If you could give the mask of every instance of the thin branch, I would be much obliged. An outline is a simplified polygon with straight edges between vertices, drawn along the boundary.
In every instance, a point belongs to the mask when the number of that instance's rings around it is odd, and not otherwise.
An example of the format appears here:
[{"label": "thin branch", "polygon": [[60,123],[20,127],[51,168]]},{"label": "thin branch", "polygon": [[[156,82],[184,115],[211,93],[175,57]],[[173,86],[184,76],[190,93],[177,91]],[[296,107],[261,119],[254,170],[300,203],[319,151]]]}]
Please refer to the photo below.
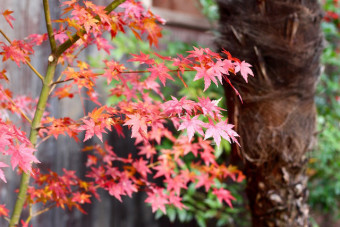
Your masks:
[{"label": "thin branch", "polygon": [[[38,133],[37,128],[40,124],[44,112],[46,108],[47,101],[49,96],[50,84],[54,76],[57,64],[56,60],[52,61],[54,62],[49,63],[44,81],[43,80],[43,85],[38,102],[33,120],[32,121],[29,139],[34,147],[37,143],[37,139]],[[21,215],[26,198],[27,194],[27,190],[29,183],[30,178],[30,174],[24,172],[21,179],[19,191],[16,202],[14,207],[9,226],[13,227],[17,226]]]},{"label": "thin branch", "polygon": [[51,135],[49,135],[45,137],[36,144],[36,148],[38,148],[41,144],[53,136]]},{"label": "thin branch", "polygon": [[10,96],[6,94],[7,93],[1,90],[2,92],[8,99],[18,110],[23,117],[31,124],[32,124],[31,118],[30,120],[27,115],[18,107],[17,107],[16,103],[12,100]]},{"label": "thin branch", "polygon": [[[58,47],[55,53],[56,57],[62,56],[61,55],[61,54],[74,44],[74,43],[78,41],[80,37],[78,34],[74,34],[74,35]],[[105,9],[107,13],[108,14],[116,8],[121,4],[127,0],[116,0],[112,2],[105,8]],[[85,30],[84,29],[79,32],[81,35],[85,34]],[[99,19],[101,19],[97,16],[94,18]]]},{"label": "thin branch", "polygon": [[49,4],[48,0],[43,0],[43,1],[45,16],[46,25],[49,38],[51,48],[53,55],[56,51],[56,42],[54,37],[52,24],[51,21],[50,13]]},{"label": "thin branch", "polygon": [[45,208],[34,213],[33,214],[31,210],[30,209],[30,214],[26,220],[25,223],[29,223],[32,218],[42,214],[48,211],[52,208],[56,206],[55,204],[51,204],[51,205]]},{"label": "thin branch", "polygon": [[74,80],[72,77],[71,79],[63,80],[61,80],[51,83],[51,86],[54,86],[58,84],[63,83]]},{"label": "thin branch", "polygon": [[0,32],[9,43],[11,43],[11,41],[7,35],[0,29]]},{"label": "thin branch", "polygon": [[33,214],[32,213],[32,217],[34,217],[42,214],[46,212],[52,208],[56,206],[56,204],[51,204],[51,205],[41,210],[36,212]]},{"label": "thin branch", "polygon": [[[44,81],[44,77],[34,68],[28,60],[25,60],[25,62],[38,77],[43,81]],[[12,43],[8,36],[0,29],[0,32],[4,37],[10,44]]]},{"label": "thin branch", "polygon": [[44,77],[34,68],[28,60],[26,60],[26,63],[31,69],[41,80],[42,81],[44,81]]},{"label": "thin branch", "polygon": [[[128,71],[118,72],[118,74],[135,73],[150,73],[150,71],[144,70],[139,70],[135,71]],[[65,80],[58,80],[50,84],[52,85],[50,86],[54,86],[58,84],[67,82],[75,80],[72,78]],[[187,85],[183,79],[180,75],[177,75],[181,81],[183,83],[186,88],[187,86]],[[173,70],[169,70],[169,72],[181,72],[181,70],[179,69],[175,69]],[[190,72],[195,70],[186,69],[188,70],[185,70],[183,71]],[[101,73],[97,73],[94,75],[98,76],[102,75]],[[80,76],[79,78],[85,78],[81,76]]]}]

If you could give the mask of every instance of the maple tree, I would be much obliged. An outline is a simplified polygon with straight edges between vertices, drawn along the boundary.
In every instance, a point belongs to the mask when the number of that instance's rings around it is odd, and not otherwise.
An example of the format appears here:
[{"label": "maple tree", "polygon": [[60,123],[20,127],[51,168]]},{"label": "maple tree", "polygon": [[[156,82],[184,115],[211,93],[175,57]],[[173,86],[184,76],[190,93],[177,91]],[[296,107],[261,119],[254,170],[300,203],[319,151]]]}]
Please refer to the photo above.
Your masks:
[{"label": "maple tree", "polygon": [[[113,39],[119,32],[131,30],[138,39],[146,38],[150,45],[158,46],[158,39],[162,36],[160,25],[164,20],[143,7],[141,3],[133,0],[117,0],[105,7],[96,5],[89,1],[79,4],[77,0],[64,1],[62,5],[64,13],[61,18],[51,21],[48,0],[43,0],[47,34],[32,34],[23,40],[11,40],[1,29],[0,32],[5,40],[0,41],[0,54],[3,62],[11,60],[19,66],[28,65],[41,80],[43,84],[38,101],[26,96],[17,96],[5,87],[7,83],[12,82],[5,69],[1,69],[0,100],[2,108],[0,122],[0,146],[3,156],[10,156],[12,168],[18,167],[17,171],[22,177],[16,204],[9,220],[10,227],[18,225],[24,205],[40,204],[42,208],[34,213],[30,208],[28,217],[20,222],[26,227],[32,218],[45,212],[54,207],[75,208],[84,213],[81,204],[90,203],[92,197],[99,199],[98,189],[103,189],[120,201],[122,196],[130,196],[137,191],[146,191],[147,195],[145,202],[150,204],[154,213],[158,209],[165,213],[165,206],[174,206],[180,209],[187,208],[181,201],[183,192],[190,185],[212,192],[220,202],[225,202],[232,208],[231,201],[235,199],[227,189],[215,184],[230,178],[238,183],[244,179],[243,174],[233,167],[217,163],[214,154],[214,144],[219,146],[222,138],[237,144],[238,135],[222,114],[223,109],[218,106],[219,100],[211,100],[207,97],[197,97],[197,100],[189,100],[184,97],[166,100],[160,87],[178,78],[187,87],[182,75],[187,71],[195,71],[196,75],[193,80],[204,79],[204,92],[208,89],[212,82],[217,86],[225,81],[231,85],[228,77],[241,75],[246,82],[248,75],[253,75],[249,64],[233,57],[226,51],[227,59],[207,48],[195,47],[185,56],[172,57],[162,56],[155,52],[151,55],[142,53],[132,54],[129,61],[145,66],[144,70],[130,70],[122,63],[111,60],[104,60],[105,68],[99,73],[78,57],[79,53],[91,44],[109,54],[112,47],[105,37],[108,32]],[[67,135],[77,141],[86,141],[96,136],[101,143],[82,148],[88,158],[85,164],[88,169],[86,180],[78,178],[75,172],[64,169],[64,175],[59,175],[52,171],[43,173],[35,164],[40,162],[34,155],[40,144],[51,138],[58,139],[60,135]],[[52,95],[59,99],[74,98],[91,101],[98,106],[79,119],[63,118],[57,119],[45,110],[48,100]],[[134,158],[130,155],[125,158],[117,156],[113,148],[103,139],[103,133],[114,130],[122,137],[122,126],[126,126],[131,130],[135,143],[139,150],[139,158]],[[30,56],[34,55],[34,48],[44,42],[50,42],[51,53],[48,57],[48,66],[45,75],[40,74],[30,62]],[[108,84],[115,82],[108,96],[124,97],[114,106],[103,105],[99,100],[96,85],[99,77],[106,78]],[[15,113],[30,125],[29,136],[14,124],[7,113]],[[15,28],[11,10],[6,9],[1,13],[11,28]],[[0,179],[6,182],[6,177],[2,168],[10,167],[8,163],[0,162]],[[0,204],[0,215],[8,218],[9,212],[4,204]],[[163,140],[171,141],[172,147],[159,149],[157,145],[161,144]],[[188,164],[183,161],[184,157],[193,155],[193,162]],[[153,178],[161,178],[164,184],[160,185],[153,182]],[[63,69],[60,75],[56,75],[57,64]],[[173,132],[168,129],[170,123],[178,132]],[[195,133],[200,136],[196,140]]]}]

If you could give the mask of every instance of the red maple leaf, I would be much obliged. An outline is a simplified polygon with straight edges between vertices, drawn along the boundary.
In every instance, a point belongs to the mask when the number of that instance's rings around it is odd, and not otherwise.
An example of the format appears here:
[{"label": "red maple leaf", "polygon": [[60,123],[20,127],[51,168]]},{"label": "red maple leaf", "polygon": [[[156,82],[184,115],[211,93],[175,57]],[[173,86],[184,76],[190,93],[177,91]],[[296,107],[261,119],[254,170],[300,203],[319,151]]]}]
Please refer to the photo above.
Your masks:
[{"label": "red maple leaf", "polygon": [[147,159],[150,159],[153,155],[157,154],[157,152],[155,148],[156,147],[154,147],[149,144],[145,145],[139,148],[140,150],[138,154],[141,155],[145,155]]},{"label": "red maple leaf", "polygon": [[173,191],[175,194],[180,195],[180,191],[183,187],[183,189],[187,189],[187,184],[189,179],[182,178],[184,177],[180,175],[178,175],[172,178],[167,178],[163,181],[166,183],[167,183],[167,190],[169,191]]},{"label": "red maple leaf", "polygon": [[30,59],[29,56],[29,55],[34,53],[32,46],[19,40],[13,40],[11,44],[11,45],[8,46],[4,44],[3,43],[1,47],[3,50],[3,52],[0,52],[1,55],[3,55],[3,61],[10,59],[16,62],[16,63],[20,68],[20,62],[26,63],[25,62],[25,61]]},{"label": "red maple leaf", "polygon": [[231,195],[230,191],[227,190],[222,188],[218,189],[214,188],[212,193],[216,195],[218,200],[222,203],[224,200],[231,208],[233,207],[231,201],[232,200],[237,200]]},{"label": "red maple leaf", "polygon": [[152,212],[154,212],[158,210],[159,209],[165,214],[166,214],[166,210],[165,205],[168,204],[169,204],[169,202],[166,195],[164,193],[162,188],[156,188],[151,191],[152,192],[147,192],[147,198],[145,201],[146,203],[150,203],[152,208]]},{"label": "red maple leaf", "polygon": [[200,154],[200,155],[204,162],[206,166],[209,166],[211,164],[217,164],[215,160],[216,158],[214,154],[214,149],[211,148],[213,147],[204,147],[209,149],[204,149]]},{"label": "red maple leaf", "polygon": [[189,57],[187,58],[198,58],[198,60],[200,60],[204,54],[204,49],[202,48],[198,48],[194,46],[193,48],[195,49],[192,51],[186,51],[191,54],[187,56]]},{"label": "red maple leaf", "polygon": [[42,44],[42,43],[48,39],[48,37],[47,33],[41,35],[39,34],[32,34],[27,37],[27,40],[28,38],[30,44],[34,46],[38,46]]},{"label": "red maple leaf", "polygon": [[58,97],[59,100],[65,98],[73,98],[74,94],[71,92],[70,92],[73,86],[70,84],[66,85],[65,85],[62,87],[57,88],[54,92],[53,96]]},{"label": "red maple leaf", "polygon": [[154,78],[159,78],[163,85],[164,87],[165,85],[166,79],[174,80],[170,74],[168,74],[169,70],[164,64],[165,63],[159,63],[161,64],[157,64],[148,69],[151,73],[151,77]]},{"label": "red maple leaf", "polygon": [[182,199],[179,195],[178,193],[177,195],[173,192],[171,192],[168,197],[169,203],[170,204],[180,209],[180,210],[184,208],[186,209],[187,208],[182,202],[181,203]]},{"label": "red maple leaf", "polygon": [[140,51],[140,55],[134,54],[130,54],[134,57],[130,59],[129,58],[128,62],[134,62],[139,61],[141,65],[142,64],[148,64],[150,65],[155,63],[154,59],[150,59],[149,57],[150,55],[145,54]]},{"label": "red maple leaf", "polygon": [[9,211],[6,207],[5,204],[0,204],[0,216],[8,216],[9,215]]},{"label": "red maple leaf", "polygon": [[117,62],[113,60],[110,61],[104,60],[104,62],[107,68],[102,76],[107,78],[107,83],[110,84],[112,80],[113,79],[119,81],[118,74],[126,69],[124,65]]},{"label": "red maple leaf", "polygon": [[92,138],[95,134],[103,143],[102,137],[102,133],[106,133],[105,129],[101,127],[101,125],[96,124],[93,119],[85,120],[87,119],[82,119],[82,121],[86,124],[81,126],[77,129],[81,130],[85,130],[86,132],[85,137],[83,141],[83,142],[87,140]]},{"label": "red maple leaf", "polygon": [[151,171],[149,167],[147,166],[148,162],[142,158],[141,157],[138,161],[134,161],[132,165],[133,165],[133,166],[140,174],[143,178],[146,178],[148,173],[151,173]]},{"label": "red maple leaf", "polygon": [[[162,29],[161,28],[156,22],[156,18],[154,17],[145,17],[142,21],[144,28],[148,34],[147,38],[149,41],[149,43],[150,47],[153,43],[157,48],[158,46],[158,39],[162,37],[162,32],[161,34]],[[150,10],[147,12],[153,16],[153,15]]]},{"label": "red maple leaf", "polygon": [[130,119],[123,124],[126,125],[127,125],[132,128],[132,133],[131,137],[135,137],[136,138],[140,135],[143,137],[145,137],[147,133],[147,126],[146,121],[147,119],[143,116],[142,116],[138,113],[132,115],[128,115],[126,116]]},{"label": "red maple leaf", "polygon": [[198,179],[198,181],[195,186],[195,188],[198,188],[204,186],[205,190],[208,191],[214,183],[214,178],[212,177],[207,173],[201,172],[201,174],[197,176],[196,175],[196,179]]},{"label": "red maple leaf", "polygon": [[73,193],[73,196],[71,201],[74,202],[82,204],[87,203],[91,203],[90,197],[92,196],[89,194],[84,193],[86,192],[80,192],[78,191]]},{"label": "red maple leaf", "polygon": [[181,115],[183,110],[185,110],[189,115],[193,111],[196,106],[196,104],[195,102],[191,100],[187,100],[185,96],[183,97],[179,100],[175,97],[171,96],[172,98],[173,99],[163,103],[162,106],[164,113],[167,115],[177,114],[179,116]]},{"label": "red maple leaf", "polygon": [[5,18],[5,19],[10,26],[12,29],[13,27],[12,22],[10,22],[15,20],[15,19],[11,14],[14,12],[12,11],[11,11],[7,9],[8,10],[5,10],[2,14]]},{"label": "red maple leaf", "polygon": [[40,163],[33,153],[37,150],[33,148],[28,146],[28,145],[23,143],[24,144],[17,145],[15,146],[11,146],[8,151],[12,155],[11,160],[11,164],[13,169],[17,166],[18,166],[24,170],[26,172],[31,172],[31,166],[32,162],[36,163]]}]

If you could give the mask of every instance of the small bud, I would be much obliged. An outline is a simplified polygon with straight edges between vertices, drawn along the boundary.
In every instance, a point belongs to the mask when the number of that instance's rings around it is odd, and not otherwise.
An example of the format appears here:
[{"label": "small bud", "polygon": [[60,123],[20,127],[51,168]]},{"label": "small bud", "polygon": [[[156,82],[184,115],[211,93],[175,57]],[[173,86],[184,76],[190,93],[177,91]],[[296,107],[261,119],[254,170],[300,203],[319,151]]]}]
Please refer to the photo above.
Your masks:
[{"label": "small bud", "polygon": [[50,62],[53,62],[54,60],[54,58],[51,54],[48,58],[49,63]]}]

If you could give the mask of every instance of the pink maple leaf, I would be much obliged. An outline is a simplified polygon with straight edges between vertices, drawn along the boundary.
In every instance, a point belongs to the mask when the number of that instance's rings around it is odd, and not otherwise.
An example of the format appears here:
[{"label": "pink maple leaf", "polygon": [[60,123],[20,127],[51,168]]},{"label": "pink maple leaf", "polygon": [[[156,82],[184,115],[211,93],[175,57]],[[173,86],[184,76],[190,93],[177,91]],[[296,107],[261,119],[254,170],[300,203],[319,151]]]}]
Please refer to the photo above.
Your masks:
[{"label": "pink maple leaf", "polygon": [[120,64],[117,62],[113,60],[110,61],[104,60],[104,62],[107,68],[105,70],[104,74],[102,76],[107,78],[107,83],[110,84],[112,80],[112,79],[119,80],[118,75],[121,72],[126,69],[124,65]]},{"label": "pink maple leaf", "polygon": [[107,189],[110,195],[114,196],[116,198],[121,202],[122,202],[121,195],[125,195],[124,190],[121,185],[116,183],[112,181],[109,182],[105,184],[109,185],[107,187]]},{"label": "pink maple leaf", "polygon": [[146,145],[145,145],[141,147],[140,148],[140,152],[137,154],[141,155],[145,155],[147,159],[150,159],[153,155],[157,154],[157,152],[155,148],[149,144],[148,144]]},{"label": "pink maple leaf", "polygon": [[[4,173],[2,169],[0,169],[0,179],[1,179],[6,183],[7,183]],[[4,167],[8,167],[8,165],[2,162],[0,162],[0,168]]]},{"label": "pink maple leaf", "polygon": [[19,68],[20,66],[20,62],[26,63],[26,60],[29,60],[29,55],[34,53],[32,46],[22,41],[18,40],[13,40],[11,44],[8,46],[4,44],[3,43],[1,47],[3,50],[3,52],[0,52],[1,55],[3,55],[3,61],[10,59],[16,62]]},{"label": "pink maple leaf", "polygon": [[138,113],[132,115],[128,115],[126,116],[130,119],[126,121],[124,125],[127,125],[132,128],[132,133],[131,137],[135,137],[136,138],[140,135],[144,138],[147,133],[147,126],[146,121],[147,119],[143,116],[142,116]]},{"label": "pink maple leaf", "polygon": [[169,69],[163,64],[165,63],[162,63],[155,65],[150,68],[147,69],[151,72],[151,77],[154,78],[159,78],[163,85],[164,87],[165,85],[166,79],[175,80],[172,77],[168,72],[169,72]]},{"label": "pink maple leaf", "polygon": [[168,191],[172,191],[178,195],[180,195],[180,191],[183,187],[183,189],[187,189],[187,187],[188,179],[183,178],[181,175],[178,175],[172,178],[167,178],[163,181],[166,183],[167,183],[167,189]]},{"label": "pink maple leaf", "polygon": [[241,74],[245,81],[247,82],[248,76],[248,74],[252,76],[254,76],[254,75],[251,69],[250,70],[251,65],[250,64],[245,62],[245,61],[240,62],[242,63],[236,62],[235,63],[236,67],[235,68],[235,73],[239,72],[239,70]]},{"label": "pink maple leaf", "polygon": [[[169,160],[167,158],[163,158],[163,160],[161,155],[159,158],[159,165],[158,165],[152,168],[157,171],[153,178],[157,178],[163,176],[167,179],[168,177],[169,179],[173,171],[173,163]],[[163,153],[164,153],[165,149],[162,149]],[[162,156],[165,157],[166,157],[166,155]]]},{"label": "pink maple leaf", "polygon": [[212,177],[207,173],[200,172],[202,173],[196,177],[198,180],[197,184],[196,182],[195,188],[198,188],[204,186],[205,190],[208,191],[214,183],[213,177]]},{"label": "pink maple leaf", "polygon": [[146,200],[145,201],[146,203],[150,203],[152,208],[152,212],[154,212],[158,210],[159,209],[165,214],[166,214],[166,210],[165,205],[168,204],[169,204],[169,202],[166,195],[164,193],[162,188],[158,188],[154,189],[150,192],[147,193],[148,196]]},{"label": "pink maple leaf", "polygon": [[108,40],[101,37],[96,37],[95,40],[96,46],[97,44],[97,49],[99,50],[103,49],[107,54],[110,54],[110,50],[114,48],[113,47]]},{"label": "pink maple leaf", "polygon": [[17,166],[18,166],[24,170],[26,172],[31,172],[31,165],[33,162],[36,163],[40,163],[33,153],[37,150],[33,148],[28,146],[28,145],[23,143],[23,144],[12,146],[8,150],[10,154],[12,154],[11,160],[11,164],[13,169]]},{"label": "pink maple leaf", "polygon": [[128,62],[132,62],[139,61],[141,65],[142,64],[148,64],[150,65],[155,63],[154,59],[150,59],[149,57],[150,56],[145,54],[141,52],[140,51],[140,55],[134,54],[130,54],[134,57],[130,59],[129,58]]},{"label": "pink maple leaf", "polygon": [[199,79],[204,78],[204,90],[202,91],[206,91],[206,90],[210,85],[212,80],[218,87],[218,84],[214,74],[212,68],[208,68],[204,67],[200,66],[202,67],[193,67],[197,72],[196,76],[194,77],[194,81],[198,80]]},{"label": "pink maple leaf", "polygon": [[181,116],[183,109],[189,114],[191,114],[192,110],[195,108],[196,104],[195,102],[191,100],[187,100],[185,96],[183,97],[179,100],[175,97],[171,96],[172,98],[172,100],[170,100],[162,104],[162,108],[163,108],[166,115],[176,114]]},{"label": "pink maple leaf", "polygon": [[132,164],[134,168],[138,171],[143,178],[146,178],[148,173],[151,173],[151,171],[149,167],[146,165],[149,163],[142,158],[141,158],[137,161],[133,162],[133,164]]},{"label": "pink maple leaf", "polygon": [[201,135],[203,136],[204,134],[202,129],[201,126],[205,126],[205,123],[200,120],[196,119],[200,116],[197,115],[192,118],[191,119],[189,115],[186,115],[186,117],[181,119],[184,121],[182,122],[178,129],[178,131],[180,130],[187,129],[187,132],[189,140],[190,141],[194,135],[195,132],[197,132]]},{"label": "pink maple leaf", "polygon": [[236,137],[239,135],[233,130],[232,129],[234,126],[230,124],[227,124],[227,121],[221,121],[215,124],[214,124],[210,118],[209,117],[209,122],[208,127],[205,133],[205,139],[212,137],[216,143],[218,147],[219,146],[221,141],[221,137],[225,139],[229,142],[231,143],[231,138],[232,140],[232,141],[238,144],[238,143],[235,137]]},{"label": "pink maple leaf", "polygon": [[106,133],[105,129],[100,125],[96,125],[96,124],[93,119],[85,120],[87,119],[82,119],[82,121],[86,124],[81,126],[77,129],[81,130],[85,130],[86,132],[85,137],[83,141],[85,141],[92,138],[95,134],[103,143],[102,134],[102,133]]},{"label": "pink maple leaf", "polygon": [[209,116],[214,117],[216,116],[220,118],[223,116],[220,114],[220,110],[225,110],[219,107],[218,108],[218,104],[222,98],[221,98],[218,100],[210,100],[210,98],[209,97],[205,98],[205,97],[200,98],[198,97],[199,102],[198,104],[201,108],[203,112],[203,115],[211,115]]},{"label": "pink maple leaf", "polygon": [[216,195],[218,200],[222,203],[224,200],[231,208],[233,207],[231,201],[232,200],[237,200],[231,195],[230,191],[227,190],[222,188],[218,189],[214,188],[212,193]]},{"label": "pink maple leaf", "polygon": [[209,166],[211,164],[217,164],[215,160],[216,157],[215,156],[213,152],[214,152],[214,149],[211,149],[211,147],[206,147],[209,149],[204,149],[203,152],[200,153],[200,155],[206,166]]},{"label": "pink maple leaf", "polygon": [[144,10],[145,11],[141,3],[142,2],[129,1],[127,1],[119,5],[119,7],[124,8],[124,19],[125,21],[128,17],[137,18],[135,19],[140,19],[143,14]]},{"label": "pink maple leaf", "polygon": [[192,58],[192,57],[196,58],[201,59],[204,54],[204,49],[202,48],[192,47],[195,49],[192,51],[186,51],[191,54],[187,56],[189,57],[187,58]]},{"label": "pink maple leaf", "polygon": [[127,173],[125,172],[124,171],[120,179],[119,183],[121,186],[124,192],[124,195],[127,195],[131,198],[133,193],[138,191],[137,187],[136,186],[130,179]]},{"label": "pink maple leaf", "polygon": [[12,21],[16,20],[15,19],[11,14],[14,12],[12,11],[11,11],[7,9],[8,10],[5,10],[2,14],[5,18],[5,19],[12,29],[13,29]]},{"label": "pink maple leaf", "polygon": [[177,195],[173,192],[171,192],[168,197],[169,203],[170,204],[180,209],[181,211],[184,208],[188,208],[181,202],[182,200],[182,199],[177,193]]},{"label": "pink maple leaf", "polygon": [[27,37],[27,38],[32,45],[37,45],[37,46],[41,45],[44,41],[46,41],[48,37],[47,33],[41,35],[39,34],[32,34]]}]

